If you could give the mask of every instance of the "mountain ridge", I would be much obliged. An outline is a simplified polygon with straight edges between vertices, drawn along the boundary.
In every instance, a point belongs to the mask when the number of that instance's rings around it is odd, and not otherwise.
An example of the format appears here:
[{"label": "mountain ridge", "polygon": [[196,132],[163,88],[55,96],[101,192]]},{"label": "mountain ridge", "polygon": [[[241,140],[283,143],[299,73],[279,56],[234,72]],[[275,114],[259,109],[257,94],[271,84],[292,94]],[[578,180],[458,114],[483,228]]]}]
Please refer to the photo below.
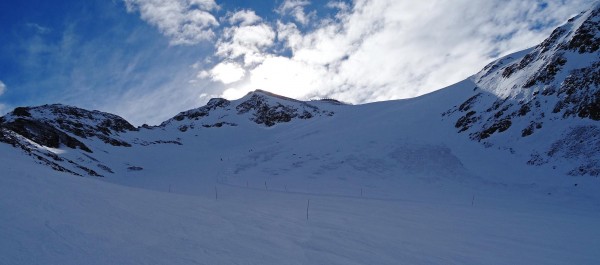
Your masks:
[{"label": "mountain ridge", "polygon": [[[273,130],[278,133],[295,128],[306,130],[308,135],[319,134],[329,135],[331,142],[336,136],[325,129],[336,131],[342,128],[359,132],[370,126],[383,129],[369,128],[370,138],[381,138],[392,144],[396,139],[382,128],[397,132],[399,136],[419,142],[424,134],[430,139],[449,136],[445,131],[454,129],[458,142],[469,141],[479,142],[485,150],[493,148],[519,158],[523,164],[548,168],[574,176],[598,176],[600,172],[599,141],[594,133],[600,130],[594,122],[600,118],[600,99],[599,78],[600,54],[598,46],[600,33],[600,4],[595,4],[594,8],[575,17],[554,31],[545,41],[534,47],[496,60],[471,77],[450,87],[410,100],[382,102],[352,106],[334,100],[302,101],[281,96],[262,90],[256,90],[237,100],[211,99],[205,106],[181,112],[157,126],[145,126],[135,127],[120,117],[112,114],[62,105],[45,105],[37,107],[20,107],[0,119],[0,140],[19,148],[46,164],[82,175],[102,176],[116,173],[115,167],[102,162],[97,156],[110,153],[111,148],[139,148],[154,145],[185,145],[191,136],[213,135],[206,131],[218,128],[223,132],[231,133],[232,137],[241,137],[246,131],[257,141],[263,141],[265,130]],[[427,140],[439,145],[461,145]],[[65,157],[66,147],[76,152],[66,152],[74,157]],[[341,120],[347,123],[331,127],[329,123],[337,124]],[[122,162],[133,168],[140,167],[127,162]],[[441,129],[427,130],[427,126]],[[410,160],[403,155],[405,164]],[[583,141],[578,139],[587,136]]]},{"label": "mountain ridge", "polygon": [[480,72],[471,78],[475,84],[474,91],[470,97],[444,114],[456,119],[455,127],[459,133],[468,134],[470,139],[484,143],[488,146],[497,145],[513,149],[529,137],[536,134],[543,134],[538,138],[545,138],[553,143],[548,146],[530,146],[533,150],[527,163],[533,165],[539,165],[562,159],[571,160],[583,159],[582,165],[569,169],[569,175],[588,175],[597,176],[600,169],[600,161],[594,156],[581,156],[567,150],[580,144],[595,147],[581,149],[583,153],[589,154],[600,150],[596,137],[589,137],[582,139],[575,139],[574,135],[594,136],[597,129],[596,123],[600,118],[600,4],[596,3],[593,8],[576,16],[552,32],[550,36],[540,44],[530,49],[497,60],[489,64]]}]

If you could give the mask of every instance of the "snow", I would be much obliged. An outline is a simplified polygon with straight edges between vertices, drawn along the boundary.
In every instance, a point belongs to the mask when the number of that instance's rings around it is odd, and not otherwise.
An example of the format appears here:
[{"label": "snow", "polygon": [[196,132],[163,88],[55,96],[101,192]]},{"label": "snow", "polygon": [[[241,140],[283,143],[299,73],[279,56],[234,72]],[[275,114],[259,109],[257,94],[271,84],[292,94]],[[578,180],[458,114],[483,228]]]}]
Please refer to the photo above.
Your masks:
[{"label": "snow", "polygon": [[[40,166],[32,166],[17,155],[4,155],[10,165],[0,179],[0,225],[3,235],[0,241],[0,263],[5,264],[596,264],[600,259],[597,249],[600,239],[600,231],[597,226],[600,215],[596,208],[562,202],[550,196],[534,199],[517,192],[505,193],[500,201],[492,195],[478,194],[471,206],[471,196],[462,196],[462,202],[442,202],[430,199],[404,200],[371,199],[357,194],[353,197],[265,190],[216,184],[220,196],[215,200],[213,186],[207,189],[199,188],[195,196],[116,185],[91,178],[75,177],[54,172]],[[309,218],[306,220],[306,204],[310,198]],[[7,146],[0,146],[2,154],[10,154]],[[512,200],[513,195],[521,197],[518,202]]]}]

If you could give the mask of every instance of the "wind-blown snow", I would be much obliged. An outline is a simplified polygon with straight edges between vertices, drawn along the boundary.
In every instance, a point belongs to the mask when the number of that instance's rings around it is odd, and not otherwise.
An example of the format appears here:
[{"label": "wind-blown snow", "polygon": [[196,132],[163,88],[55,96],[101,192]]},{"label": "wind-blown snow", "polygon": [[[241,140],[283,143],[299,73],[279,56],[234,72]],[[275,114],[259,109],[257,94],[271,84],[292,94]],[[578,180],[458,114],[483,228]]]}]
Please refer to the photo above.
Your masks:
[{"label": "wind-blown snow", "polygon": [[[172,192],[142,189],[100,182],[95,179],[74,177],[47,170],[41,166],[32,166],[10,151],[8,146],[2,145],[0,151],[11,166],[6,167],[0,181],[0,198],[2,237],[0,241],[0,263],[5,264],[596,264],[600,259],[597,250],[600,239],[600,231],[596,228],[600,215],[584,201],[566,202],[551,196],[531,196],[520,192],[478,193],[472,206],[471,194],[455,193],[456,199],[450,202],[419,198],[394,200],[370,199],[369,188],[361,198],[357,189],[353,197],[285,192],[284,187],[272,186],[266,192],[257,179],[247,188],[216,184],[218,199],[214,197],[214,185],[208,186],[207,176],[198,175],[192,177],[205,179],[203,185],[193,186],[170,178]],[[183,188],[188,192],[195,191],[195,196],[175,193]],[[310,200],[309,216],[306,220],[306,200]]]}]

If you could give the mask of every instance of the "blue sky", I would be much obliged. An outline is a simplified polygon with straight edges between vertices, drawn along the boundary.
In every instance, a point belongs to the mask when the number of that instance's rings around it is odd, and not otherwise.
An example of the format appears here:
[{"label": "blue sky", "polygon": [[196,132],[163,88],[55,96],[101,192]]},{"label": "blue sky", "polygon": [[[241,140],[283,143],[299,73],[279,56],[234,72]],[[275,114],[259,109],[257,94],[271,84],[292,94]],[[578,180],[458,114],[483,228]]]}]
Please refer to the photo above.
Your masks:
[{"label": "blue sky", "polygon": [[111,112],[122,116],[139,126],[143,123],[157,124],[181,111],[201,106],[212,97],[237,98],[254,89],[263,89],[288,96],[303,99],[331,97],[353,103],[359,103],[411,97],[430,92],[468,77],[494,58],[535,45],[549,35],[552,29],[570,17],[588,8],[592,1],[581,0],[565,1],[512,0],[502,1],[433,0],[429,1],[391,0],[320,1],[296,0],[262,1],[164,0],[132,0],[44,1],[0,1],[0,111],[4,113],[18,106],[60,103]]}]

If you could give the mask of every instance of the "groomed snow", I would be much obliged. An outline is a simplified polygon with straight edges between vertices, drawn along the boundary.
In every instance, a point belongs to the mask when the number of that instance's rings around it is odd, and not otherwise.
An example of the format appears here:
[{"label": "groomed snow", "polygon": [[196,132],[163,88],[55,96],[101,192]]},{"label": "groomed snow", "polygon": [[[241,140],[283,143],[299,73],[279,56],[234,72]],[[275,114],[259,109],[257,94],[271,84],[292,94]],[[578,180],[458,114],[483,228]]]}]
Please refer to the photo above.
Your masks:
[{"label": "groomed snow", "polygon": [[[33,166],[5,145],[0,145],[0,151],[3,155],[4,168],[0,182],[0,224],[2,235],[0,242],[0,264],[598,264],[600,257],[597,247],[600,243],[600,230],[596,228],[600,217],[599,209],[586,203],[569,202],[549,196],[531,196],[518,192],[501,192],[491,195],[477,194],[473,203],[471,194],[453,194],[462,199],[446,202],[422,197],[413,199],[370,199],[368,194],[351,196],[307,194],[260,189],[260,182],[249,188],[216,184],[210,187],[198,188],[198,195],[185,195],[174,193],[178,186],[171,187],[172,192],[134,188],[58,173],[41,166]],[[306,217],[307,200],[311,200],[308,221]],[[215,201],[214,186],[219,193]]]}]

